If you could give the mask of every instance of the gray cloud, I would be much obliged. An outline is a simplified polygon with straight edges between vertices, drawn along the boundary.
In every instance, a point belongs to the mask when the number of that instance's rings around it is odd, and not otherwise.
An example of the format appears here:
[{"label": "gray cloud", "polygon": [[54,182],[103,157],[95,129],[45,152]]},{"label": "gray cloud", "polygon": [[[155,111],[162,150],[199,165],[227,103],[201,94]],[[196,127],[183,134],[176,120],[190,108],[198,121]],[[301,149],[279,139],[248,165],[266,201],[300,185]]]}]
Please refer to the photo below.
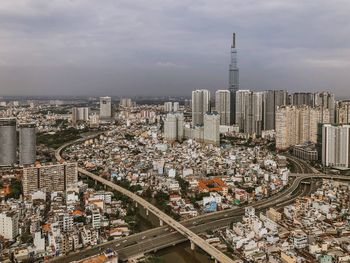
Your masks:
[{"label": "gray cloud", "polygon": [[222,0],[218,1],[204,0],[49,0],[3,0],[0,4],[0,95],[121,95],[189,95],[191,90],[196,88],[221,89],[227,86],[230,41],[232,32],[237,31],[241,80],[241,87],[255,90],[284,88],[292,91],[303,90],[332,90],[339,96],[348,96],[348,89],[350,64],[347,59],[350,54],[350,24],[348,20],[350,2],[346,0],[331,1],[321,0],[264,0]]}]

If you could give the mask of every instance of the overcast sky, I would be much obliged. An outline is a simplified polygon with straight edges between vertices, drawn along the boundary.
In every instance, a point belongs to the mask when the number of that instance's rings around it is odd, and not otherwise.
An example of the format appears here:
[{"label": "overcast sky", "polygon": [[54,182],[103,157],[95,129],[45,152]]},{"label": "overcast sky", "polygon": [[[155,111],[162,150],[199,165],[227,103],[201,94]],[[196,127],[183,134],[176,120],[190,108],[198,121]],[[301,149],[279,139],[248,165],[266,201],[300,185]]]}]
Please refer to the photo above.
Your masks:
[{"label": "overcast sky", "polygon": [[228,67],[232,32],[236,32],[240,75],[240,88],[253,90],[274,89],[286,89],[293,91],[331,90],[338,96],[350,96],[350,0],[344,0],[196,0],[0,0],[0,95],[109,95],[113,96],[156,95],[190,95],[191,90],[201,88],[213,90],[228,88]]}]

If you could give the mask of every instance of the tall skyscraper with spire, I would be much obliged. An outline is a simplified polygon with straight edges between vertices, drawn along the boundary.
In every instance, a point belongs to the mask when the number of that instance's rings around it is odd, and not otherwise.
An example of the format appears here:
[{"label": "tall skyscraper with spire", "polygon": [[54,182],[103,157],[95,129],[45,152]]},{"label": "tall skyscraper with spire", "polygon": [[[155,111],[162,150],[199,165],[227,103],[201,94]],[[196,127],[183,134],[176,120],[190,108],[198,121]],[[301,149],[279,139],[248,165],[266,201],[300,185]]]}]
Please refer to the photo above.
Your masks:
[{"label": "tall skyscraper with spire", "polygon": [[231,47],[231,62],[229,66],[229,88],[231,100],[230,119],[231,124],[235,124],[236,122],[235,118],[236,112],[236,93],[239,89],[239,70],[237,64],[237,59],[236,40],[236,36],[234,32],[233,35],[233,41]]}]

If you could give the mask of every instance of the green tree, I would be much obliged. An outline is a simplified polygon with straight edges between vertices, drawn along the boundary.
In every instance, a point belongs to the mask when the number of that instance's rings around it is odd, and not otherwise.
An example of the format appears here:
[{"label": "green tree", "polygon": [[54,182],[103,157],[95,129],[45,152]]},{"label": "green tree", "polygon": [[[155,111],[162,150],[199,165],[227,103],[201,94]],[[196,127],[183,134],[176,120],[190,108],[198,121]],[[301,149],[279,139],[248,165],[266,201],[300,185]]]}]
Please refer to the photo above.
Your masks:
[{"label": "green tree", "polygon": [[15,199],[19,199],[19,198],[22,193],[22,182],[17,179],[12,179],[10,185],[10,192],[7,196],[6,194],[6,199],[14,198]]},{"label": "green tree", "polygon": [[189,186],[189,182],[188,182],[179,176],[178,175],[174,178],[179,182],[180,190],[181,188],[181,193],[187,195],[188,190]]}]

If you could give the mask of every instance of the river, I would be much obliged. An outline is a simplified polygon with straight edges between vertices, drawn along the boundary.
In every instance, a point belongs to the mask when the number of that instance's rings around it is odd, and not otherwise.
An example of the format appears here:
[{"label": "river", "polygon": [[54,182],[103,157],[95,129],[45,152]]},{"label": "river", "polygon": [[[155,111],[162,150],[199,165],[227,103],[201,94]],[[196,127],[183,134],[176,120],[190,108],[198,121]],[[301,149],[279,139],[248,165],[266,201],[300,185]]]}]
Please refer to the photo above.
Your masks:
[{"label": "river", "polygon": [[195,252],[190,249],[190,243],[188,242],[184,242],[184,243],[171,247],[163,249],[154,254],[156,255],[155,256],[160,259],[160,262],[169,263],[211,263],[213,262],[208,255],[204,252],[197,248],[196,248]]}]

